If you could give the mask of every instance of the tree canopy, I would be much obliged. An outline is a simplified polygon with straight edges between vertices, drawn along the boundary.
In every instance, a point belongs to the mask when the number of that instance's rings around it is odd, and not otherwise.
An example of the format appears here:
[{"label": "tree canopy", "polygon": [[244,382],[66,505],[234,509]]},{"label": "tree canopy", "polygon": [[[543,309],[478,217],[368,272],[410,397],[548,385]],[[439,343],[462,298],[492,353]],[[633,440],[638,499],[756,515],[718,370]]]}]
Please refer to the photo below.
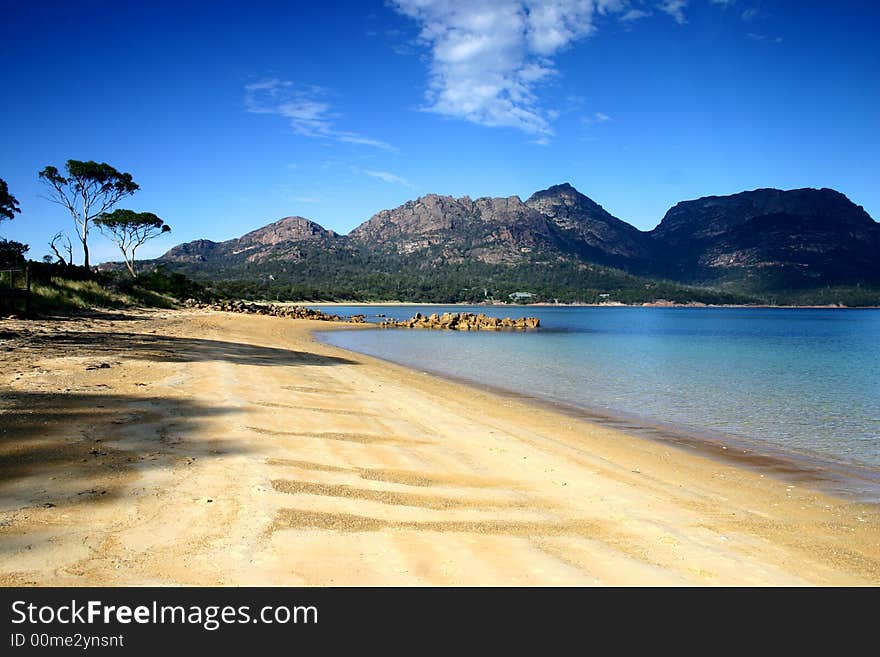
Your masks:
[{"label": "tree canopy", "polygon": [[68,160],[65,165],[66,175],[62,175],[55,166],[47,166],[39,174],[40,179],[50,188],[50,200],[64,206],[70,213],[78,228],[78,235],[84,251],[84,266],[89,267],[88,235],[91,222],[98,216],[107,212],[122,198],[134,194],[140,187],[134,182],[131,174],[119,171],[108,164],[91,161]]},{"label": "tree canopy", "polygon": [[135,251],[147,241],[171,230],[169,226],[155,214],[148,212],[139,213],[128,209],[118,209],[110,213],[104,213],[95,218],[94,222],[120,249],[123,255],[126,266],[133,277],[137,276],[135,265]]},{"label": "tree canopy", "polygon": [[8,186],[4,179],[0,179],[0,221],[14,218],[15,213],[20,213],[20,207],[16,198],[9,193]]},{"label": "tree canopy", "polygon": [[29,249],[28,245],[18,242],[4,239],[0,239],[0,268],[4,268],[11,267],[15,268],[20,267],[25,264],[25,254]]}]

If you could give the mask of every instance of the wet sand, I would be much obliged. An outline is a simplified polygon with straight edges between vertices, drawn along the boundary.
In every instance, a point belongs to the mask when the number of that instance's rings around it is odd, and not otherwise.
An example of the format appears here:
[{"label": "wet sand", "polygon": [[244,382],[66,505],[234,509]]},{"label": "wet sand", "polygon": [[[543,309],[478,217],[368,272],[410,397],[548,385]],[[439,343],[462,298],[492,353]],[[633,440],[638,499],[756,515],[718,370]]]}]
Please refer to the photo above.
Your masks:
[{"label": "wet sand", "polygon": [[316,342],[309,333],[329,325],[312,321],[198,311],[142,311],[88,319],[0,323],[0,583],[8,585],[740,585],[880,585],[880,512],[877,505],[859,504],[679,445],[646,439],[523,400],[449,381]]}]

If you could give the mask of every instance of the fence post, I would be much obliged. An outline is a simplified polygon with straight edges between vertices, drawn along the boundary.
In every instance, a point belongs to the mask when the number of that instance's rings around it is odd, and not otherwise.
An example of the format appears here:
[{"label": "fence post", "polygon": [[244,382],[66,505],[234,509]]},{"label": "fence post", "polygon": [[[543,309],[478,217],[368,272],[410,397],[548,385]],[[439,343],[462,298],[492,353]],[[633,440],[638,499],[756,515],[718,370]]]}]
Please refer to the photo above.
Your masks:
[{"label": "fence post", "polygon": [[25,282],[26,286],[25,301],[25,315],[29,314],[30,308],[31,283],[30,278],[30,264],[28,260],[25,267]]}]

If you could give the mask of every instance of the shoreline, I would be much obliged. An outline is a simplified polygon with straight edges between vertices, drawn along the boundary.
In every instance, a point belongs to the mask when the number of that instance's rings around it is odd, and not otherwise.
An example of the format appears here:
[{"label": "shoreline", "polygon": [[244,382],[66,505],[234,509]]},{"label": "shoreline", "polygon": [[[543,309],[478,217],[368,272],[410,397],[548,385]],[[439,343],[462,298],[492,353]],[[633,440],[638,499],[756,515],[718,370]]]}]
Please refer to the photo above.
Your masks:
[{"label": "shoreline", "polygon": [[820,305],[780,305],[758,304],[731,304],[671,303],[650,302],[639,304],[611,303],[549,303],[545,302],[521,304],[503,302],[481,303],[456,302],[450,303],[387,301],[353,301],[349,302],[311,301],[279,301],[264,300],[254,303],[273,303],[290,305],[336,307],[402,306],[449,307],[492,307],[496,306],[525,309],[529,307],[552,308],[657,308],[684,309],[780,309],[803,310],[880,310],[880,305],[866,306],[847,306],[838,304]]},{"label": "shoreline", "polygon": [[200,311],[145,311],[71,322],[4,322],[13,351],[0,351],[0,408],[4,419],[0,449],[0,542],[5,550],[0,583],[24,585],[647,585],[880,585],[880,509],[715,460],[688,447],[653,441],[560,412],[321,343],[310,335],[323,327],[312,321]]},{"label": "shoreline", "polygon": [[570,416],[655,442],[682,446],[724,463],[731,464],[770,474],[784,482],[817,486],[823,492],[860,503],[880,505],[880,470],[864,463],[846,460],[776,445],[762,439],[731,434],[706,428],[695,427],[650,419],[638,415],[578,405],[570,402],[518,391],[501,386],[452,375],[428,368],[411,366],[389,359],[371,355],[321,340],[320,333],[378,328],[371,324],[350,326],[345,325],[316,327],[312,333],[316,341],[350,353],[432,376],[444,380]]}]

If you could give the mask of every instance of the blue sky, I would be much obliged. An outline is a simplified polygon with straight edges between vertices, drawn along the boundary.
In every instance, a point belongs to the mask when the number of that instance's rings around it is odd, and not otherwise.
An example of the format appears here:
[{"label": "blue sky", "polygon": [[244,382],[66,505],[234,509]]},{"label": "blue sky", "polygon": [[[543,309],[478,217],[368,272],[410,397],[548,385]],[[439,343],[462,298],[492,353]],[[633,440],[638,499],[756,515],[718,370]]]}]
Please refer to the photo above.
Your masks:
[{"label": "blue sky", "polygon": [[[872,0],[841,2],[730,0],[367,1],[326,3],[249,2],[57,2],[2,2],[0,21],[7,26],[0,48],[5,80],[0,91],[0,174],[22,205],[22,215],[0,225],[1,236],[30,243],[30,257],[41,258],[53,233],[73,226],[62,208],[42,199],[36,173],[49,163],[60,167],[67,158],[104,161],[132,174],[143,189],[120,206],[156,212],[175,230],[143,249],[142,256],[159,255],[172,245],[197,238],[229,239],[283,216],[299,214],[343,234],[375,213],[426,193],[479,196],[527,195],[566,180],[617,216],[647,230],[678,200],[764,187],[834,187],[880,219],[880,47],[880,5]],[[93,262],[117,258],[112,246],[93,234]]]}]

